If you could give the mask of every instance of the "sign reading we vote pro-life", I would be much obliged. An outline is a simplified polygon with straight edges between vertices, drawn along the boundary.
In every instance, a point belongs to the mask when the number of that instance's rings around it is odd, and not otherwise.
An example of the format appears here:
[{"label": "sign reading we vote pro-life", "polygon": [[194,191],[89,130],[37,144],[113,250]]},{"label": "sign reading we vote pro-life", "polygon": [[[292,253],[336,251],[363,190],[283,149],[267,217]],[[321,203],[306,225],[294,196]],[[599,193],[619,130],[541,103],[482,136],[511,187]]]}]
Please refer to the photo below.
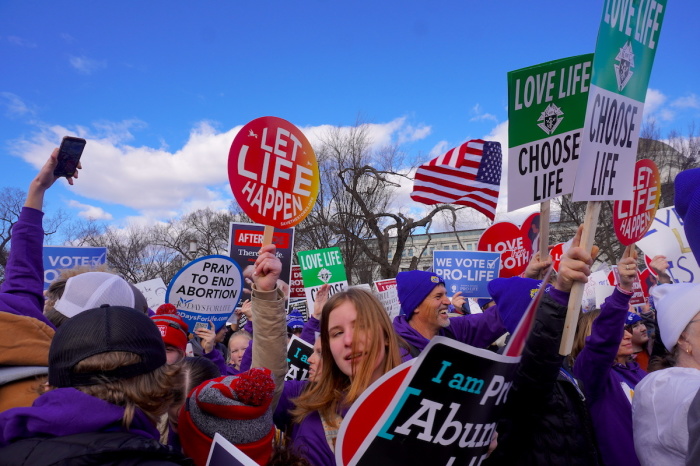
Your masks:
[{"label": "sign reading we vote pro-life", "polygon": [[487,286],[490,281],[498,277],[500,268],[501,254],[497,252],[487,252],[456,250],[433,251],[433,270],[444,280],[447,291],[450,296],[460,291],[464,297],[483,298],[489,297]]}]

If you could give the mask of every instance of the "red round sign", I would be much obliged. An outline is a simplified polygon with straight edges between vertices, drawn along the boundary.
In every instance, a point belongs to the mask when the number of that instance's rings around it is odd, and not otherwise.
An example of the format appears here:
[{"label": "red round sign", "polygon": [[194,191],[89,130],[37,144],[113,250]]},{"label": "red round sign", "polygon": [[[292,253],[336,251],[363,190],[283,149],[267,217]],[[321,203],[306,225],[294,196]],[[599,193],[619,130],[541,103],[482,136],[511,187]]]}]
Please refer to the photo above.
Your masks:
[{"label": "red round sign", "polygon": [[308,140],[298,128],[286,120],[275,117],[261,117],[246,124],[236,135],[230,149],[228,163],[229,182],[236,200],[246,214],[255,222],[280,228],[288,228],[297,225],[309,214],[314,205],[320,184],[318,166],[314,152]]},{"label": "red round sign", "polygon": [[632,201],[615,201],[613,217],[616,236],[623,245],[630,245],[642,239],[653,222],[660,198],[660,177],[658,169],[654,162],[648,159],[643,159],[636,162],[634,178],[633,197]]}]

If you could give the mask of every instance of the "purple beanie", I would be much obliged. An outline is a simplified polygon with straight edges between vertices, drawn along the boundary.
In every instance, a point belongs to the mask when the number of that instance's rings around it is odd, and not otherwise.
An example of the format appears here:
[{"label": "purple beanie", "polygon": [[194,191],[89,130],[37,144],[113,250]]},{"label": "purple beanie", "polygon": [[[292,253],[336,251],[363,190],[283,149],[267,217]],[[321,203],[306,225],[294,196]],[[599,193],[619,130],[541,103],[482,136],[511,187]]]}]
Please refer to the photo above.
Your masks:
[{"label": "purple beanie", "polygon": [[504,325],[508,332],[513,333],[536,293],[542,285],[542,280],[537,280],[529,278],[513,277],[508,278],[497,278],[489,282],[488,287],[489,294],[492,296]]},{"label": "purple beanie", "polygon": [[680,172],[675,179],[675,209],[682,219],[688,243],[696,258],[700,257],[700,167]]},{"label": "purple beanie", "polygon": [[405,316],[409,321],[415,310],[432,291],[437,286],[441,284],[444,286],[444,282],[436,273],[425,271],[413,270],[398,273],[396,278],[398,298],[401,306],[401,315]]}]

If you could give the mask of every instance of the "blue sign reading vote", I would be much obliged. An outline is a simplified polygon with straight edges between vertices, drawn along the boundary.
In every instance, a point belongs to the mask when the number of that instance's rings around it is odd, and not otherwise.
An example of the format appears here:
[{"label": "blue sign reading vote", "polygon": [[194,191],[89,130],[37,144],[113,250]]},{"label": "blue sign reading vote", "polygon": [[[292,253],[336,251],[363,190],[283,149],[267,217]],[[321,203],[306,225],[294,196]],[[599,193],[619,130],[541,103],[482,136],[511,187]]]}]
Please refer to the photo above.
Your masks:
[{"label": "blue sign reading vote", "polygon": [[490,281],[498,277],[500,266],[500,253],[494,252],[468,251],[460,250],[433,251],[433,270],[444,280],[449,297],[460,291],[463,296],[474,298],[485,298],[489,297],[487,286]]}]

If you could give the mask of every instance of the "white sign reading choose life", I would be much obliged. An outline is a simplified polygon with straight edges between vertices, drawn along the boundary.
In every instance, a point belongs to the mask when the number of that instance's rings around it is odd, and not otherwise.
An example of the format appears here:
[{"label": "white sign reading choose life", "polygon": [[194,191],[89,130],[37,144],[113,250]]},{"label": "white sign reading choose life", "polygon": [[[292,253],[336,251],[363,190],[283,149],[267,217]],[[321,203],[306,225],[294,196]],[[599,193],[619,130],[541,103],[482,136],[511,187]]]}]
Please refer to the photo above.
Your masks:
[{"label": "white sign reading choose life", "polygon": [[240,299],[243,281],[240,267],[232,258],[222,255],[212,255],[196,259],[183,267],[171,281],[166,294],[166,302],[174,305],[183,319],[188,325],[191,333],[198,322],[204,323],[213,322],[217,330],[221,328],[235,309]]}]

